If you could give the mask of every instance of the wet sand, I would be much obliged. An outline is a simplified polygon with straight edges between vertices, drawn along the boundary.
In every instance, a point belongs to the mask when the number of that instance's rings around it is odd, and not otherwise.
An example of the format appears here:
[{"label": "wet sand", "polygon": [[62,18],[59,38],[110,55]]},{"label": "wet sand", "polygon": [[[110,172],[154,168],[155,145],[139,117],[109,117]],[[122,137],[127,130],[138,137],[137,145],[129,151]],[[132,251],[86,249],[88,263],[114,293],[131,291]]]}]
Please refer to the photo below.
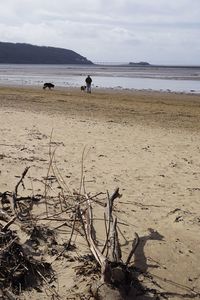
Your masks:
[{"label": "wet sand", "polygon": [[[133,261],[135,266],[153,278],[150,282],[145,276],[141,280],[146,286],[166,292],[168,299],[187,299],[191,299],[192,291],[200,292],[200,256],[199,252],[200,206],[199,202],[200,190],[200,96],[170,93],[103,90],[94,90],[92,94],[87,94],[76,89],[63,89],[48,91],[35,88],[0,87],[0,118],[1,122],[0,159],[0,192],[12,191],[26,166],[31,166],[26,186],[28,192],[41,193],[43,188],[41,182],[46,174],[49,164],[49,148],[50,136],[56,151],[57,166],[71,191],[79,189],[83,149],[87,154],[84,160],[84,173],[87,191],[93,193],[112,191],[118,186],[123,196],[117,202],[117,215],[120,221],[129,225],[123,227],[122,231],[128,242],[126,244],[121,236],[125,256],[129,251],[135,231],[140,237],[140,242]],[[76,278],[72,267],[64,257],[55,263],[54,267],[58,274],[60,295],[66,300],[77,291],[77,284],[83,292],[87,282]],[[49,299],[46,294],[33,291],[25,295],[31,299]],[[142,296],[137,299],[155,299]]]}]

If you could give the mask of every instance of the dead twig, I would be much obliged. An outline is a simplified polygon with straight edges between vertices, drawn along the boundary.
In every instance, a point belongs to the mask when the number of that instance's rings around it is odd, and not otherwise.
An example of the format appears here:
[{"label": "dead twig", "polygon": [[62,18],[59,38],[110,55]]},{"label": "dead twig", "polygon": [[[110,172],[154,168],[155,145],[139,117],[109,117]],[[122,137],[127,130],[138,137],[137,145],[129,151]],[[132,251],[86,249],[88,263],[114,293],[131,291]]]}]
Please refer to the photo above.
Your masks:
[{"label": "dead twig", "polygon": [[49,148],[49,164],[46,177],[45,184],[44,198],[45,202],[46,212],[47,218],[48,216],[48,210],[47,195],[47,182],[51,168],[54,155],[55,155],[56,147],[53,152],[52,154],[51,145],[52,141],[53,129],[52,129],[50,137]]},{"label": "dead twig", "polygon": [[43,280],[47,286],[49,290],[52,294],[52,296],[56,297],[58,299],[62,299],[58,293],[57,293],[53,287],[51,287],[47,280],[41,273],[39,270],[36,270],[36,271],[38,274]]},{"label": "dead twig", "polygon": [[22,185],[25,190],[25,187],[23,181],[23,180],[27,173],[30,167],[26,167],[22,174],[22,175],[20,179],[15,187],[15,189],[13,193],[13,207],[15,211],[17,207],[17,198],[19,185],[22,184]]},{"label": "dead twig", "polygon": [[121,198],[121,196],[123,195],[119,194],[119,187],[117,187],[113,193],[110,198],[110,205],[111,209],[112,209],[114,202],[115,199],[117,198]]},{"label": "dead twig", "polygon": [[[108,255],[108,245],[110,233],[111,225],[113,222],[113,218],[112,214],[114,201],[116,198],[120,198],[121,196],[121,194],[119,194],[119,189],[118,186],[110,197],[108,191],[107,194],[107,218],[108,224],[106,232],[106,239],[102,250],[102,254],[103,254],[107,246],[107,251],[106,256]],[[105,222],[106,224],[106,221]]]},{"label": "dead twig", "polygon": [[1,230],[4,232],[8,229],[11,224],[13,224],[17,217],[15,215],[11,220],[10,218],[10,222],[9,220],[6,225],[5,224]]},{"label": "dead twig", "polygon": [[[51,264],[57,260],[60,256],[62,256],[63,253],[70,248],[71,244],[71,242],[75,228],[75,226],[77,219],[77,209],[75,213],[74,212],[74,217],[71,233],[69,239],[67,243],[68,244],[64,246],[64,248],[57,256],[53,261]],[[64,225],[66,225],[65,223]],[[62,225],[63,227],[63,224]]]},{"label": "dead twig", "polygon": [[18,240],[18,237],[16,237],[10,241],[2,250],[1,248],[1,254],[2,254],[8,250],[12,245],[14,243]]},{"label": "dead twig", "polygon": [[15,187],[15,189],[14,193],[17,199],[18,188],[21,182],[23,187],[25,190],[25,187],[23,181],[23,180],[27,173],[30,167],[26,167],[22,174],[22,175],[19,181]]},{"label": "dead twig", "polygon": [[132,248],[127,258],[125,265],[128,266],[129,262],[130,264],[131,259],[137,248],[139,244],[139,237],[137,233],[135,233],[135,239],[134,239],[132,244]]},{"label": "dead twig", "polygon": [[112,225],[112,227],[110,239],[110,243],[111,257],[111,261],[116,262],[120,262],[121,258],[121,252],[119,240],[117,230],[117,219],[116,216]]}]

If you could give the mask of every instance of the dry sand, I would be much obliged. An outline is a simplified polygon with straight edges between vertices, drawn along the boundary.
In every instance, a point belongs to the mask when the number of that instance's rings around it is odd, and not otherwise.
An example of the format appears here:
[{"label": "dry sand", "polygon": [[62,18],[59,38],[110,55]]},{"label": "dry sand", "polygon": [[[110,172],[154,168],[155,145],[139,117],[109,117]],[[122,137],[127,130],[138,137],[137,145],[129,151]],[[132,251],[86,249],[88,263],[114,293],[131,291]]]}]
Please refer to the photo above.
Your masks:
[{"label": "dry sand", "polygon": [[[14,88],[0,87],[0,130],[1,134],[0,145],[0,192],[12,191],[26,166],[31,166],[27,184],[28,192],[40,193],[44,187],[36,179],[40,180],[46,175],[49,164],[49,143],[52,130],[52,145],[57,146],[56,153],[57,167],[71,190],[79,188],[81,173],[81,159],[84,148],[87,155],[84,160],[84,173],[87,191],[93,193],[112,191],[118,186],[123,196],[117,202],[117,214],[120,220],[130,226],[123,226],[122,230],[129,243],[124,243],[123,249],[125,256],[129,251],[135,231],[140,237],[140,244],[135,254],[134,260],[135,266],[152,276],[150,282],[145,277],[140,279],[151,288],[165,290],[167,299],[187,299],[195,298],[192,289],[200,294],[200,254],[199,250],[200,236],[200,124],[200,96],[170,93],[144,92],[104,90],[94,90],[92,94],[87,94],[76,89],[45,91],[35,88]],[[65,299],[77,299],[72,297],[79,287],[84,293],[85,279],[77,279],[67,259],[62,258],[53,265],[58,274],[59,294]],[[25,295],[26,299],[52,299],[45,294],[34,291]],[[149,296],[143,296],[137,299],[154,299]]]}]

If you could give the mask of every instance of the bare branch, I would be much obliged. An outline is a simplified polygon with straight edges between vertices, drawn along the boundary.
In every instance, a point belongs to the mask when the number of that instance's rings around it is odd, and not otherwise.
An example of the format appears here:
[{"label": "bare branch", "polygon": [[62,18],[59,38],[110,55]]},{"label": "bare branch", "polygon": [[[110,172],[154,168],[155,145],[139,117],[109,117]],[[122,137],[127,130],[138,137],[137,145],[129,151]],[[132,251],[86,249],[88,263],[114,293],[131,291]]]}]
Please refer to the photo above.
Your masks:
[{"label": "bare branch", "polygon": [[130,264],[131,259],[137,248],[139,244],[139,237],[137,233],[135,233],[135,239],[134,239],[132,244],[132,248],[130,252],[126,261],[125,265],[128,266],[129,262]]},{"label": "bare branch", "polygon": [[13,224],[17,217],[15,215],[13,218],[8,221],[8,222],[1,230],[4,232],[8,229],[11,224]]}]

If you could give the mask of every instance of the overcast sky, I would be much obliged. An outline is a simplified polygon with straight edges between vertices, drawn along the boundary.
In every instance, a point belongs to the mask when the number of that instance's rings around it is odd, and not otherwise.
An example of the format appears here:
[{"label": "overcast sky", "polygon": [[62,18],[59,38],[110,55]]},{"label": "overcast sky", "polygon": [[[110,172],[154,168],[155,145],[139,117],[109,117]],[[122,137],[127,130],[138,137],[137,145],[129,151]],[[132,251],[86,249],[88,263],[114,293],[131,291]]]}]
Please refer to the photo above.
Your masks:
[{"label": "overcast sky", "polygon": [[0,0],[0,41],[11,42],[23,42],[37,45],[54,46],[73,50],[95,62],[132,62],[146,61],[156,64],[196,64],[200,65],[200,0]]}]

